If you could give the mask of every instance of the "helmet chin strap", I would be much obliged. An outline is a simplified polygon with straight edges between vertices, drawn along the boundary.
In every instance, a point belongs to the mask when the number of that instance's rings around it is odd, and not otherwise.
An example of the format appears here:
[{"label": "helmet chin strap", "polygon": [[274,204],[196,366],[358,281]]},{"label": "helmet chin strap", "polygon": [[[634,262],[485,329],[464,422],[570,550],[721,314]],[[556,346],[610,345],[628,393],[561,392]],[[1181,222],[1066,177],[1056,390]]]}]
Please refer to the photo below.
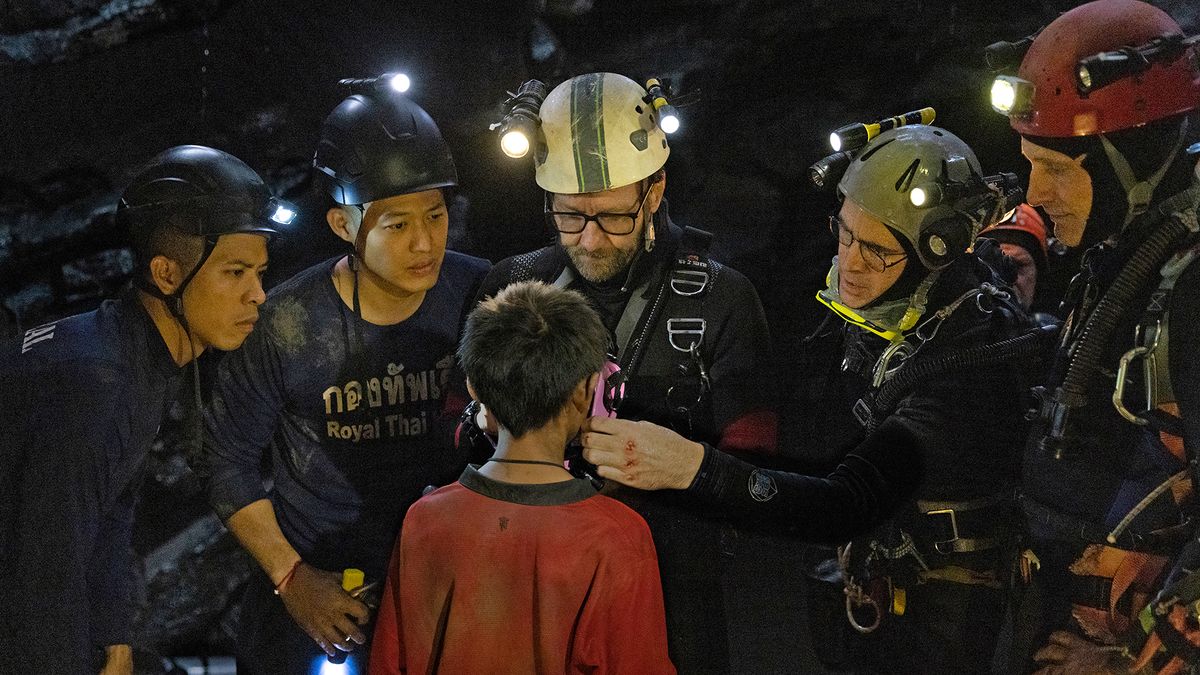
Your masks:
[{"label": "helmet chin strap", "polygon": [[[365,219],[365,213],[370,204],[362,204],[346,205],[342,207],[347,211],[349,221],[348,226],[355,226],[354,239],[352,243],[353,251],[349,263],[357,278],[358,268],[365,256],[366,231],[363,226]],[[353,216],[357,212],[357,217]]]},{"label": "helmet chin strap", "polygon": [[1184,142],[1188,127],[1188,119],[1184,117],[1174,147],[1157,170],[1143,181],[1138,181],[1126,158],[1104,134],[1100,135],[1099,139],[1112,167],[1126,194],[1128,208],[1122,223],[1122,229],[1147,210],[1151,202],[1154,191],[1177,157]]},{"label": "helmet chin strap", "polygon": [[652,252],[656,242],[655,238],[656,234],[655,230],[654,213],[647,215],[646,224],[643,233],[643,248],[646,253]]},{"label": "helmet chin strap", "polygon": [[[352,291],[351,310],[353,314],[361,319],[362,315],[360,297],[360,284],[359,273],[365,258],[366,229],[364,225],[366,211],[370,202],[363,204],[346,205],[351,221],[355,220],[353,213],[357,213],[357,224],[353,244],[353,250],[349,257],[348,263],[352,274]],[[362,352],[363,341],[360,323],[354,322],[354,341],[350,351],[356,356]]]},{"label": "helmet chin strap", "polygon": [[[210,256],[216,244],[215,238],[206,238],[203,252],[198,262],[189,272],[175,291],[168,295],[142,275],[136,276],[134,283],[137,288],[163,301],[169,312],[181,327],[188,349],[192,375],[192,389],[195,420],[193,432],[193,441],[199,445],[202,444],[203,424],[203,405],[200,387],[200,376],[198,358],[190,327],[184,311],[183,296],[185,289]],[[197,447],[192,451],[199,454],[201,448]]]}]

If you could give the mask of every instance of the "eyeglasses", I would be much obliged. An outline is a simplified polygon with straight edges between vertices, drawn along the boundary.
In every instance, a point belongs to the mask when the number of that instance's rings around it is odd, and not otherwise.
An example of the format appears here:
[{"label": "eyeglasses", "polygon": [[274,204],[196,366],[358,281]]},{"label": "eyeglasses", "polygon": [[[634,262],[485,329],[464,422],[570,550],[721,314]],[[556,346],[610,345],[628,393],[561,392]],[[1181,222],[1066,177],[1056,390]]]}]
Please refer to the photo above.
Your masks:
[{"label": "eyeglasses", "polygon": [[552,196],[546,193],[544,212],[547,223],[561,233],[566,234],[582,233],[589,221],[594,221],[603,232],[612,235],[626,235],[632,233],[635,227],[637,219],[651,190],[646,189],[634,211],[629,213],[599,213],[592,215],[577,212],[561,211],[555,211],[550,208]]},{"label": "eyeglasses", "polygon": [[[875,272],[883,272],[907,259],[907,254],[892,252],[882,249],[876,245],[856,239],[853,233],[845,225],[841,218],[834,213],[830,218],[830,231],[838,240],[840,245],[849,249],[857,240],[860,255],[868,268]],[[885,258],[897,255],[901,257],[889,263]]]}]

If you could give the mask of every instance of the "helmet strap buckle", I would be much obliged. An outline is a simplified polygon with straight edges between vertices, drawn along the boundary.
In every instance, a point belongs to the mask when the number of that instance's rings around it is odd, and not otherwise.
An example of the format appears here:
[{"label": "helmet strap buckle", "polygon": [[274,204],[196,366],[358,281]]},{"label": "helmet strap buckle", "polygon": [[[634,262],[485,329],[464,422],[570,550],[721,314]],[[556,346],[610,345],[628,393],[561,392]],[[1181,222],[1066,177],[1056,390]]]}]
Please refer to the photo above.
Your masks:
[{"label": "helmet strap buckle", "polygon": [[1128,161],[1121,152],[1103,133],[1099,137],[1103,148],[1117,177],[1126,193],[1128,209],[1121,227],[1127,226],[1134,219],[1146,211],[1151,203],[1154,191],[1178,155],[1183,145],[1188,127],[1188,121],[1185,117],[1181,124],[1175,146],[1158,169],[1143,181],[1138,181]]}]

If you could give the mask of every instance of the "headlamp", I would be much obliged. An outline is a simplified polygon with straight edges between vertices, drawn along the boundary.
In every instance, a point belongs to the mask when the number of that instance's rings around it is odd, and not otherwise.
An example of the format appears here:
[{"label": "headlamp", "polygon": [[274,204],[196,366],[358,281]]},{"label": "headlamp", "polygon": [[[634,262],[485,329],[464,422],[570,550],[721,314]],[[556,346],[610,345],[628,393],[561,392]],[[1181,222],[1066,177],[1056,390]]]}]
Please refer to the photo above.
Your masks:
[{"label": "headlamp", "polygon": [[1014,42],[998,41],[986,47],[984,51],[985,60],[989,69],[994,72],[1000,72],[1018,67],[1042,28],[1033,34]]},{"label": "headlamp", "polygon": [[921,208],[929,208],[941,203],[944,197],[942,189],[940,185],[936,183],[930,183],[913,188],[910,192],[910,201],[914,207]]},{"label": "headlamp", "polygon": [[647,96],[645,100],[652,105],[656,113],[659,126],[667,135],[677,132],[681,123],[680,118],[674,107],[668,102],[662,83],[657,79],[651,78],[646,82]]},{"label": "headlamp", "polygon": [[510,92],[510,98],[504,102],[505,112],[501,122],[491,125],[492,130],[499,129],[501,150],[508,156],[514,158],[524,157],[528,152],[540,123],[539,110],[548,92],[546,85],[538,80],[530,80],[522,83],[515,94]]},{"label": "headlamp", "polygon": [[871,123],[854,123],[839,128],[830,135],[830,145],[835,152],[858,150],[881,133],[895,128],[912,124],[931,124],[937,115],[932,107],[927,107]]},{"label": "headlamp", "polygon": [[809,167],[808,176],[811,183],[820,191],[837,185],[855,157],[856,153],[870,141],[881,133],[895,128],[912,124],[932,124],[937,114],[931,106],[871,123],[856,123],[843,126],[829,135],[829,142],[834,153],[820,160]]},{"label": "headlamp", "polygon": [[297,214],[296,210],[286,203],[275,201],[269,208],[270,212],[269,219],[272,221],[281,225],[291,225]]},{"label": "headlamp", "polygon": [[1009,211],[1023,200],[1023,192],[1020,187],[1016,174],[1006,172],[984,177],[973,176],[965,181],[951,181],[929,182],[913,188],[908,195],[913,207],[928,209],[944,204],[953,204],[961,200],[976,197],[995,196],[1002,211]]},{"label": "headlamp", "polygon": [[1172,34],[1158,37],[1140,46],[1128,46],[1118,50],[1099,53],[1080,60],[1077,65],[1075,76],[1077,92],[1084,97],[1094,91],[1123,78],[1139,74],[1147,70],[1155,63],[1167,63],[1175,61],[1190,46],[1200,41],[1200,35],[1187,38],[1180,34]]},{"label": "headlamp", "polygon": [[990,94],[992,108],[1002,114],[1012,117],[1025,117],[1032,111],[1035,86],[1030,82],[1014,76],[1000,75],[994,79]]},{"label": "headlamp", "polygon": [[372,78],[346,78],[339,80],[339,85],[348,88],[351,93],[357,93],[368,94],[380,92],[389,93],[405,93],[411,88],[412,80],[406,73],[393,71]]},{"label": "headlamp", "polygon": [[818,189],[825,189],[833,186],[838,183],[853,159],[853,154],[849,152],[835,152],[810,166],[808,176],[811,183]]},{"label": "headlamp", "polygon": [[405,73],[395,73],[388,78],[389,84],[393,90],[399,93],[404,93],[408,91],[411,85],[411,80]]}]

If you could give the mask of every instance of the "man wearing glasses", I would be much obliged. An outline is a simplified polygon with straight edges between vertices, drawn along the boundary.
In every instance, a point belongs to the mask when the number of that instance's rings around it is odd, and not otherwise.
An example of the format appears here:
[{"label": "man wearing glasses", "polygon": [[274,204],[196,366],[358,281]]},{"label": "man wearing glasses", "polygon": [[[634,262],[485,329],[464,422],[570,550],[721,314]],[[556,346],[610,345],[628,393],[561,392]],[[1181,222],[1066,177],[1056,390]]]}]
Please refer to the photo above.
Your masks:
[{"label": "man wearing glasses", "polygon": [[[569,79],[550,92],[540,110],[543,145],[534,151],[537,183],[546,191],[545,219],[559,233],[554,245],[501,261],[482,283],[481,297],[492,296],[509,283],[534,279],[579,291],[594,305],[610,334],[610,350],[626,381],[618,415],[625,420],[644,420],[673,429],[681,435],[735,453],[773,453],[777,426],[763,372],[770,351],[767,327],[757,292],[741,274],[707,257],[708,234],[676,226],[667,215],[665,163],[670,149],[643,87],[624,76],[594,72]],[[660,559],[671,657],[681,673],[728,672],[727,633],[721,585],[722,556],[715,527],[681,505],[675,495],[651,495],[622,489],[613,495],[635,508],[649,523]]]},{"label": "man wearing glasses", "polygon": [[[980,229],[1001,219],[1008,205],[966,144],[944,130],[919,125],[886,131],[861,150],[837,186],[843,203],[829,222],[840,246],[819,301],[846,322],[837,329],[822,328],[814,338],[839,341],[841,356],[813,410],[817,435],[849,451],[831,474],[821,477],[763,469],[664,429],[591,418],[583,435],[584,454],[602,476],[638,488],[685,490],[740,522],[773,524],[808,540],[843,544],[833,569],[840,569],[846,592],[837,602],[862,637],[854,642],[861,672],[940,673],[988,672],[1005,607],[1013,508],[1012,499],[1023,435],[1021,399],[1030,358],[1007,348],[1028,324],[1020,305],[987,265],[968,250]],[[1030,334],[1017,340],[1031,352],[1040,348],[1039,335]],[[948,195],[935,204],[928,194]]]}]

